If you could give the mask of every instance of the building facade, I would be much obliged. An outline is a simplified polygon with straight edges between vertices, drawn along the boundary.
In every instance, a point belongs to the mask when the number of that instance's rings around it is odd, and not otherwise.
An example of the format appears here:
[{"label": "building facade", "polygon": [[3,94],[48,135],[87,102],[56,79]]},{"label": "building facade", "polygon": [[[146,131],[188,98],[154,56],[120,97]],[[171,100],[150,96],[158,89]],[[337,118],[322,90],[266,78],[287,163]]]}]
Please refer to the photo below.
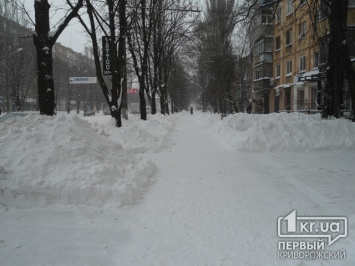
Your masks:
[{"label": "building facade", "polygon": [[252,58],[252,83],[251,87],[252,97],[252,108],[254,113],[269,113],[269,94],[272,87],[273,69],[273,38],[274,32],[273,9],[272,1],[268,0],[260,0],[254,10],[250,24],[250,38]]},{"label": "building facade", "polygon": [[320,101],[321,89],[316,81],[304,81],[304,77],[311,77],[319,74],[320,55],[318,38],[325,34],[320,28],[318,23],[322,18],[317,14],[313,15],[307,1],[301,0],[282,0],[276,8],[275,13],[273,64],[274,73],[273,80],[273,87],[269,95],[269,100],[270,112],[293,111],[310,111],[314,112],[320,109]]},{"label": "building facade", "polygon": [[[250,34],[251,50],[253,57],[253,80],[252,89],[253,113],[287,112],[299,112],[316,113],[321,111],[322,99],[322,91],[325,85],[325,74],[328,57],[328,47],[329,35],[328,24],[321,1],[291,0],[269,1],[260,1],[255,9]],[[347,37],[347,42],[351,60],[355,63],[355,0],[349,0],[347,23],[348,28]],[[347,82],[344,76],[343,99],[343,108],[349,110],[352,106]]]}]

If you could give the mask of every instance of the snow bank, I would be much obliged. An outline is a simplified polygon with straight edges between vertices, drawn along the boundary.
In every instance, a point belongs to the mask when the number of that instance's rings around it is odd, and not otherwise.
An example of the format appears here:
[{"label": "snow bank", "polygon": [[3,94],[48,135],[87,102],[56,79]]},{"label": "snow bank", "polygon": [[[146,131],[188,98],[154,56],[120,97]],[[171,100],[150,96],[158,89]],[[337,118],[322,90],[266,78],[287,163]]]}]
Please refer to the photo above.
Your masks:
[{"label": "snow bank", "polygon": [[274,151],[322,151],[338,149],[355,149],[355,124],[348,120],[342,119],[322,120],[319,115],[310,115],[298,113],[277,113],[265,115],[248,114],[240,113],[234,115],[230,115],[220,121],[220,116],[209,114],[202,115],[203,121],[211,126],[211,130],[216,134],[229,146],[238,150],[255,152]]},{"label": "snow bank", "polygon": [[170,133],[173,129],[178,115],[170,116],[166,116],[159,114],[153,115],[149,115],[146,121],[141,120],[139,115],[131,115],[130,113],[128,121],[122,119],[123,127],[118,130],[114,127],[115,123],[114,119],[110,116],[105,116],[85,117],[84,119],[90,122],[91,125],[96,132],[121,145],[126,149],[134,153],[157,152],[164,148],[168,147],[170,143]]},{"label": "snow bank", "polygon": [[[152,177],[156,170],[155,166],[150,162],[141,158],[137,158],[121,145],[104,135],[104,131],[97,135],[88,122],[83,120],[76,115],[59,115],[55,117],[50,117],[35,115],[31,115],[24,118],[16,118],[0,124],[0,204],[7,206],[13,206],[26,208],[33,207],[46,207],[50,205],[57,205],[87,207],[96,207],[108,209],[134,204],[139,200],[152,182]],[[120,130],[111,125],[112,130]]]}]

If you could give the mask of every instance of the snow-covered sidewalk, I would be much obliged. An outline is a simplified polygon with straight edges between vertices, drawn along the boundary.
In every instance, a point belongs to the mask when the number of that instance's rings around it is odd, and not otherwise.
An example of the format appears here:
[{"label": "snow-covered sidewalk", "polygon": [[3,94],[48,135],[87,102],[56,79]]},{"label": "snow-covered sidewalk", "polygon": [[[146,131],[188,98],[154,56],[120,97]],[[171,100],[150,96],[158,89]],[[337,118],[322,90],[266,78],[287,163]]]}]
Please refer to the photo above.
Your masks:
[{"label": "snow-covered sidewalk", "polygon": [[[227,145],[224,138],[213,130],[207,121],[217,119],[211,115],[206,120],[206,114],[191,115],[184,113],[177,115],[175,127],[171,129],[168,141],[152,152],[134,147],[134,152],[140,152],[143,162],[151,161],[156,165],[155,181],[140,203],[125,209],[102,210],[48,208],[44,209],[35,208],[21,209],[4,207],[0,209],[0,265],[8,265],[177,265],[234,265],[355,265],[355,208],[354,199],[355,156],[351,149],[322,152],[262,152],[256,153],[239,151]],[[346,260],[319,260],[313,261],[277,259],[277,218],[288,214],[295,209],[302,216],[346,216],[349,220],[349,236],[334,244],[334,250],[346,250],[347,256]],[[111,135],[97,124],[93,127],[102,135]]]}]

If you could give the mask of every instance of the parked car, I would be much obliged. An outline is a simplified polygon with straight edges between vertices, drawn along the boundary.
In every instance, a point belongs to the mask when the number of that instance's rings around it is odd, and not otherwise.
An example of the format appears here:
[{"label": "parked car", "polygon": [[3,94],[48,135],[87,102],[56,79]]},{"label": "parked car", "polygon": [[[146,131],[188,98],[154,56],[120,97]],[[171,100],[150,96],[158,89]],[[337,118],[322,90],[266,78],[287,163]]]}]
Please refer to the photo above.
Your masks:
[{"label": "parked car", "polygon": [[92,110],[88,110],[84,111],[84,116],[95,116],[95,112]]},{"label": "parked car", "polygon": [[352,119],[353,117],[353,111],[351,110],[345,110],[347,111],[343,111],[343,117],[347,119]]},{"label": "parked car", "polygon": [[0,118],[0,122],[3,122],[9,119],[16,117],[24,117],[28,115],[30,113],[24,112],[11,112],[9,113],[8,113]]}]

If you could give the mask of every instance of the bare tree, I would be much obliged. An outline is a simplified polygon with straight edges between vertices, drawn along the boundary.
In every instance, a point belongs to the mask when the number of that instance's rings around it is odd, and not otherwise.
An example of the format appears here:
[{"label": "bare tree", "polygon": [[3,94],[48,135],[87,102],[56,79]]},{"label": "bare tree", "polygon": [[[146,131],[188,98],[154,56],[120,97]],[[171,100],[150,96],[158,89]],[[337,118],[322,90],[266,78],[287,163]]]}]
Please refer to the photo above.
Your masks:
[{"label": "bare tree", "polygon": [[130,25],[127,31],[128,51],[129,49],[133,62],[133,67],[137,76],[140,88],[139,87],[140,109],[141,119],[145,120],[147,119],[145,95],[148,88],[147,76],[149,52],[151,41],[153,25],[152,20],[153,16],[152,15],[153,10],[157,7],[158,0],[152,0],[148,2],[148,4],[146,0],[139,0],[135,1],[132,1],[131,5],[130,19],[129,23]]},{"label": "bare tree", "polygon": [[[117,127],[121,127],[122,123],[121,119],[122,87],[126,79],[125,72],[125,46],[126,24],[126,0],[113,1],[113,0],[98,1],[92,0],[85,0],[87,13],[89,20],[89,26],[81,16],[78,17],[81,23],[90,37],[92,42],[92,47],[96,70],[96,75],[107,103],[110,107],[111,115],[115,118]],[[101,33],[107,41],[108,49],[108,53],[111,63],[111,88],[110,92],[107,85],[101,68],[100,51],[98,36]],[[116,21],[117,17],[120,21]]]},{"label": "bare tree", "polygon": [[200,84],[204,83],[205,89],[203,93],[203,99],[213,107],[214,111],[225,113],[228,111],[228,105],[231,101],[226,101],[225,94],[230,95],[235,82],[236,58],[232,44],[232,33],[234,29],[236,17],[235,14],[235,1],[231,0],[223,1],[208,0],[207,5],[207,10],[204,19],[199,27],[200,45],[200,65],[201,71]]},{"label": "bare tree", "polygon": [[[83,4],[83,0],[78,0],[74,7],[63,19],[62,23],[60,24],[55,32],[51,32],[50,27],[50,5],[47,0],[34,0],[35,16],[35,21],[33,22],[35,26],[35,31],[32,37],[36,48],[37,60],[37,80],[39,104],[40,113],[44,115],[55,115],[54,83],[53,78],[53,67],[52,48],[60,35],[68,25],[73,18],[77,16],[79,10]],[[20,7],[26,14],[27,12],[23,4],[22,3]]]},{"label": "bare tree", "polygon": [[146,118],[144,107],[145,102],[144,93],[152,107],[152,113],[156,114],[156,95],[160,95],[160,106],[162,114],[169,113],[168,103],[169,101],[169,87],[168,87],[173,57],[177,54],[183,43],[189,38],[192,21],[188,21],[187,17],[194,11],[190,2],[186,1],[164,0],[166,1],[149,0],[151,1],[132,1],[131,7],[130,26],[127,34],[129,51],[132,57],[134,67],[140,86],[141,114],[142,119]]}]

